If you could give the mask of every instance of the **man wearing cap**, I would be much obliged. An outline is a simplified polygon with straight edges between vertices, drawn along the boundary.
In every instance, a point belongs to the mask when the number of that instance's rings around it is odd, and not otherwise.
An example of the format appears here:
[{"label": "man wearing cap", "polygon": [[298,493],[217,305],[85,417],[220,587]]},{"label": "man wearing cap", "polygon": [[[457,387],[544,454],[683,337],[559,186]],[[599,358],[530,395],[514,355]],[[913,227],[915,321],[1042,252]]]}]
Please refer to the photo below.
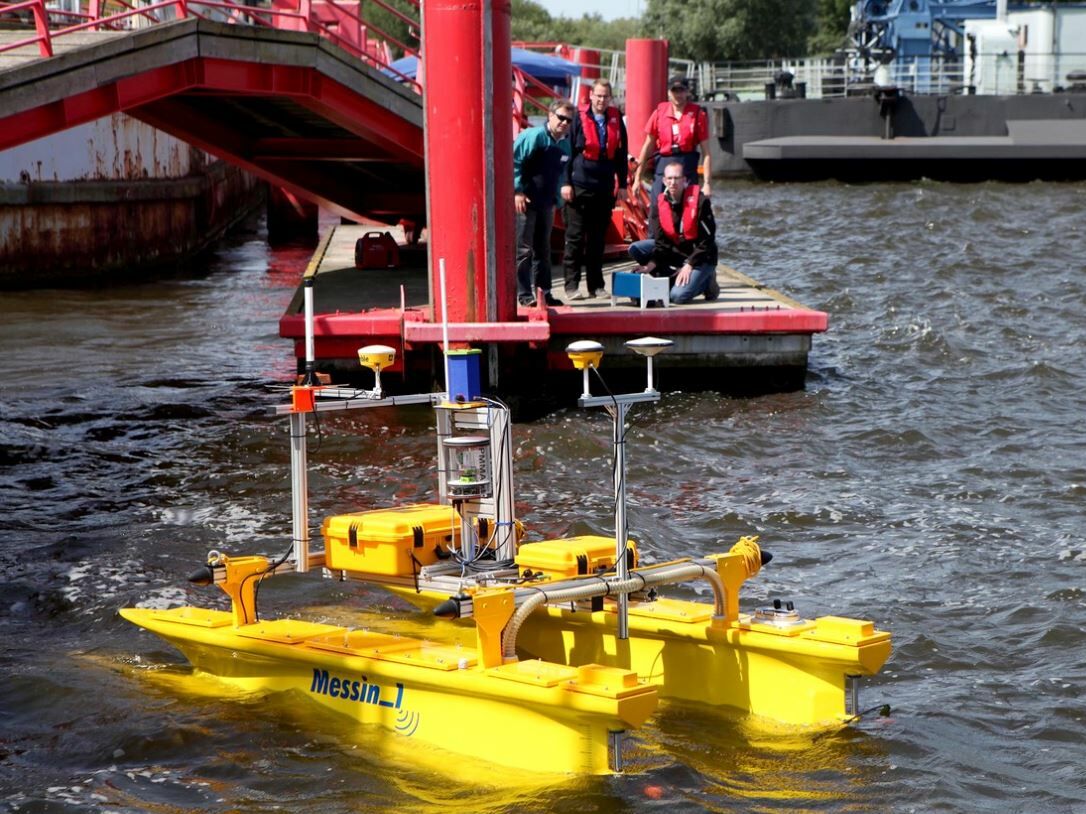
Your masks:
[{"label": "man wearing cap", "polygon": [[606,235],[616,200],[626,200],[628,153],[627,135],[621,112],[611,104],[612,95],[610,81],[598,78],[592,86],[587,107],[579,110],[570,128],[572,160],[567,163],[565,177],[560,192],[566,204],[564,211],[566,234],[564,262],[566,299],[575,300],[586,298],[579,290],[582,264],[585,270],[589,298],[594,298],[605,292],[602,266]]},{"label": "man wearing cap", "polygon": [[567,99],[557,99],[549,106],[547,123],[522,131],[513,144],[514,201],[517,217],[516,271],[518,302],[521,306],[532,307],[536,305],[536,289],[542,289],[546,305],[554,306],[563,304],[550,293],[552,282],[550,258],[554,209],[558,200],[558,189],[571,153],[567,135],[575,114],[575,107]]},{"label": "man wearing cap", "polygon": [[654,215],[651,225],[656,235],[655,241],[640,241],[630,246],[629,253],[642,267],[641,272],[671,278],[669,299],[673,304],[685,304],[702,294],[707,301],[716,300],[721,292],[715,274],[718,254],[715,236],[716,227],[711,201],[696,184],[687,184],[683,163],[674,159],[663,159],[661,163],[665,190],[657,199],[658,218]]},{"label": "man wearing cap", "polygon": [[650,198],[652,212],[663,189],[663,167],[668,159],[677,159],[682,162],[684,173],[688,184],[698,185],[699,147],[701,152],[703,176],[701,187],[706,198],[711,195],[711,154],[708,141],[709,129],[707,112],[689,99],[689,87],[687,79],[681,75],[673,75],[669,81],[668,101],[662,103],[654,110],[645,127],[646,137],[638,159],[638,166],[641,173],[654,149],[656,156],[654,181]]}]

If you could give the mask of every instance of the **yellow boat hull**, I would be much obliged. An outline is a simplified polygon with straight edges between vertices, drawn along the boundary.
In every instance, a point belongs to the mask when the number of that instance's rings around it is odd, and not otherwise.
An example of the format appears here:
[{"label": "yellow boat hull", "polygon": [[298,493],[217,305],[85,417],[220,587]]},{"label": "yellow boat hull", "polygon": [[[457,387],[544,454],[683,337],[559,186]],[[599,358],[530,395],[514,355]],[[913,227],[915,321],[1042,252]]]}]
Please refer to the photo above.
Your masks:
[{"label": "yellow boat hull", "polygon": [[[727,707],[792,726],[819,727],[839,725],[856,711],[847,709],[848,677],[876,675],[891,653],[891,634],[876,630],[872,622],[830,616],[783,627],[759,623],[742,613],[736,622],[722,624],[712,619],[712,607],[706,603],[662,598],[652,602],[630,602],[629,639],[619,641],[613,603],[608,602],[602,611],[571,610],[566,606],[542,606],[527,619],[516,638],[519,654],[572,666],[594,663],[630,670],[658,689],[661,697]],[[386,586],[410,601],[431,607],[446,597]]]},{"label": "yellow boat hull", "polygon": [[539,659],[566,664],[598,663],[631,670],[660,690],[660,696],[732,708],[794,726],[822,726],[839,724],[847,719],[848,676],[875,675],[891,653],[890,634],[874,630],[873,623],[827,616],[789,629],[753,623],[745,617],[723,628],[712,624],[710,607],[702,603],[673,600],[631,604],[628,640],[617,640],[615,614],[610,609],[592,613],[547,605],[532,614],[518,635],[518,649]]},{"label": "yellow boat hull", "polygon": [[231,613],[187,607],[168,610],[122,609],[121,616],[161,637],[179,649],[196,669],[245,692],[291,692],[368,726],[365,738],[406,738],[516,769],[560,773],[608,773],[610,733],[640,726],[656,708],[657,694],[627,671],[596,665],[577,668],[536,661],[513,662],[489,668],[481,667],[475,649],[434,644],[404,637],[292,620],[263,621],[235,627]]}]

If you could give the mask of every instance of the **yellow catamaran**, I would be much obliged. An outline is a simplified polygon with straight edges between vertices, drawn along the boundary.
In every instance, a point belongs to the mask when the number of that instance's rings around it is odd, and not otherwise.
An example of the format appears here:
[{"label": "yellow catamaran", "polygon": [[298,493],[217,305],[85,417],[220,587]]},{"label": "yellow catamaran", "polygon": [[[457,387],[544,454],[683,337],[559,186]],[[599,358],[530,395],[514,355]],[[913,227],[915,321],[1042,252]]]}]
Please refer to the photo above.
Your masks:
[{"label": "yellow catamaran", "polygon": [[[479,394],[478,351],[451,351],[446,354],[447,393],[388,397],[381,389],[380,371],[394,362],[394,349],[379,345],[360,349],[360,361],[377,375],[372,391],[316,384],[310,353],[307,376],[277,414],[290,416],[292,450],[293,548],[285,560],[213,552],[191,580],[220,586],[231,598],[230,612],[187,607],[164,610],[125,608],[120,614],[176,646],[200,673],[250,692],[291,691],[373,727],[370,735],[410,738],[517,769],[571,773],[600,773],[622,769],[622,734],[647,722],[661,696],[734,709],[797,727],[841,726],[859,714],[857,681],[878,671],[891,653],[890,635],[868,621],[832,616],[804,620],[789,603],[741,613],[739,588],[770,559],[753,537],[742,537],[727,552],[663,563],[643,564],[626,528],[624,438],[628,409],[660,398],[653,384],[653,357],[671,343],[651,338],[626,343],[648,359],[648,386],[642,394],[591,395],[588,375],[598,373],[603,347],[595,342],[574,342],[566,351],[583,376],[582,408],[602,407],[612,413],[615,455],[615,534],[521,543],[523,527],[514,515],[510,415],[505,405]],[[313,412],[430,403],[437,414],[438,502],[328,517],[322,524],[324,551],[310,551],[306,467],[306,417]],[[342,578],[381,584],[462,625],[474,621],[475,647],[293,619],[264,620],[256,612],[256,586],[269,576],[324,568]],[[661,587],[695,580],[707,581],[715,597],[712,604],[660,596]]]}]

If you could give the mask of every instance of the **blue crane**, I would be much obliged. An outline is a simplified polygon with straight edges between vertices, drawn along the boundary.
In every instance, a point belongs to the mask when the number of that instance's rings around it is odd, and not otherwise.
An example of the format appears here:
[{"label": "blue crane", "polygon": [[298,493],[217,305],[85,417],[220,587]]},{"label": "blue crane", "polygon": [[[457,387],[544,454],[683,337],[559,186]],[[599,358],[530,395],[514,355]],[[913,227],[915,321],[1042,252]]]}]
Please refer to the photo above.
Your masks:
[{"label": "blue crane", "polygon": [[997,0],[858,0],[853,9],[853,19],[849,29],[851,49],[862,61],[889,64],[896,61],[900,64],[929,60],[933,57],[955,60],[961,56],[958,49],[964,38],[961,22],[968,19],[995,19],[997,11]]}]

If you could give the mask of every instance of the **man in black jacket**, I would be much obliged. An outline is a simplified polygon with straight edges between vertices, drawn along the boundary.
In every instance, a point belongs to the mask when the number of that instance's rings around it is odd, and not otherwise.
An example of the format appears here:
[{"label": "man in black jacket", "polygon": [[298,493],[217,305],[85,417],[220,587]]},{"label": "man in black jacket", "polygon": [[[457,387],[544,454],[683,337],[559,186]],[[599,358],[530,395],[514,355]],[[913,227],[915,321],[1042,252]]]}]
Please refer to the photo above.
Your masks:
[{"label": "man in black jacket", "polygon": [[676,304],[688,303],[700,294],[707,300],[715,300],[719,295],[719,285],[716,279],[716,268],[718,256],[715,234],[716,227],[711,202],[696,185],[688,185],[681,162],[673,160],[665,166],[663,174],[664,191],[659,196],[652,223],[656,237],[654,241],[641,241],[630,246],[630,255],[643,266],[642,272],[671,278],[670,301]]},{"label": "man in black jacket", "polygon": [[585,268],[588,299],[604,294],[602,263],[606,235],[616,200],[626,200],[628,149],[627,133],[620,110],[611,104],[612,95],[610,82],[599,78],[593,84],[587,108],[579,110],[571,126],[570,137],[573,160],[567,163],[561,195],[566,204],[564,212],[566,231],[564,263],[566,297],[572,300],[587,298],[579,290],[582,264]]}]

